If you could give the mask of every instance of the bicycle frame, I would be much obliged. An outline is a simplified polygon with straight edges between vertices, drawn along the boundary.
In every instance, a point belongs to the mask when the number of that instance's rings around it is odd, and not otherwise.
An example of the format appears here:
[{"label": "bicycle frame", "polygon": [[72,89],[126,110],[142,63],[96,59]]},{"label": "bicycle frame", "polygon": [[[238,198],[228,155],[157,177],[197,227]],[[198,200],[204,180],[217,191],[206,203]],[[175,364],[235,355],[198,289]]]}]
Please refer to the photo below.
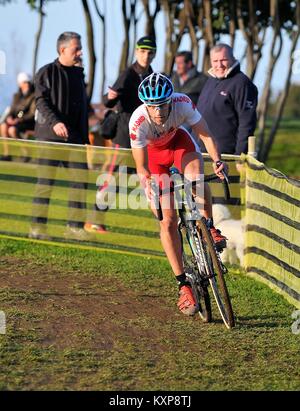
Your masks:
[{"label": "bicycle frame", "polygon": [[[210,283],[215,299],[223,321],[227,328],[232,328],[234,325],[234,317],[226,284],[223,275],[227,272],[227,268],[223,264],[220,257],[207,226],[207,221],[199,212],[196,202],[191,191],[185,191],[185,197],[179,212],[179,218],[178,229],[182,245],[183,262],[186,266],[187,255],[186,257],[183,244],[184,238],[183,228],[185,229],[187,241],[192,252],[192,258],[196,263],[196,270],[193,261],[189,261],[189,266],[186,273],[191,283],[192,288],[198,307],[200,316],[205,323],[211,321],[211,310],[210,299],[207,288]],[[157,190],[153,192],[158,194],[157,208],[159,220],[163,219],[162,209],[160,203],[160,195],[164,194],[165,190]],[[227,199],[231,197],[228,185],[227,175],[223,182],[224,194]],[[183,183],[176,185],[169,190],[170,192],[185,188]],[[219,178],[216,176],[209,176],[204,179],[205,182]],[[191,187],[196,185],[198,181],[190,182]]]}]

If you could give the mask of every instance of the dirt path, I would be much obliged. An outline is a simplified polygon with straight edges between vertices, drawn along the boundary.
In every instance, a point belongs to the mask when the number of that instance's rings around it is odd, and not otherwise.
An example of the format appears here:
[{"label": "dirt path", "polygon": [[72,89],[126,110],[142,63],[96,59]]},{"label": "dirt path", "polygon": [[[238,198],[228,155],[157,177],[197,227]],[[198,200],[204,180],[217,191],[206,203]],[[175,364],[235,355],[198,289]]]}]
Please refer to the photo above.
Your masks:
[{"label": "dirt path", "polygon": [[[153,294],[143,295],[142,290],[136,290],[131,287],[127,287],[116,278],[106,277],[84,276],[79,273],[66,271],[62,272],[49,265],[34,264],[12,256],[1,258],[0,267],[0,287],[2,292],[9,291],[11,299],[2,305],[2,309],[14,307],[23,312],[30,313],[34,320],[34,326],[40,333],[42,346],[53,346],[58,348],[77,347],[81,345],[82,336],[89,335],[88,344],[86,348],[111,349],[116,341],[120,338],[134,341],[138,338],[149,338],[149,341],[155,341],[159,337],[154,328],[135,326],[141,315],[154,323],[158,319],[163,322],[174,314],[174,308],[166,305],[161,297]],[[14,321],[14,328],[30,328],[33,324],[28,323],[28,319],[21,318]]]}]

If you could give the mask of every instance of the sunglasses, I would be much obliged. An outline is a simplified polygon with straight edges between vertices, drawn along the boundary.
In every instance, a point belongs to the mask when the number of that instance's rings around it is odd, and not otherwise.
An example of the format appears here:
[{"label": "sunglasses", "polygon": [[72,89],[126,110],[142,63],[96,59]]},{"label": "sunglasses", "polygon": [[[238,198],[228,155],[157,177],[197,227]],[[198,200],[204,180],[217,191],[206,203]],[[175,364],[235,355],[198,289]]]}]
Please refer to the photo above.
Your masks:
[{"label": "sunglasses", "polygon": [[169,105],[171,101],[170,99],[168,102],[167,100],[167,102],[155,105],[153,104],[148,104],[147,106],[148,108],[152,108],[156,110],[162,110],[168,107],[169,107]]}]

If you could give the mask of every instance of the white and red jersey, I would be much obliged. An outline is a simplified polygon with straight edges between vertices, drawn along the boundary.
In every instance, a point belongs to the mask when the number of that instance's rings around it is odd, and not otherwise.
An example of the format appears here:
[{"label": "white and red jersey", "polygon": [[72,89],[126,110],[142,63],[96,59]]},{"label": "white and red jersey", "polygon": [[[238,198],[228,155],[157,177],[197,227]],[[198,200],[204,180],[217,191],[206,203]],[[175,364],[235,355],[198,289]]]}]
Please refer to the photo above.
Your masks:
[{"label": "white and red jersey", "polygon": [[150,145],[154,145],[157,147],[167,144],[175,135],[178,129],[184,124],[186,124],[191,127],[201,120],[201,115],[187,95],[180,93],[174,93],[171,100],[171,111],[167,120],[162,126],[158,125],[151,121],[146,105],[144,103],[134,111],[130,119],[129,126],[129,130],[131,145],[132,148],[141,148]]}]

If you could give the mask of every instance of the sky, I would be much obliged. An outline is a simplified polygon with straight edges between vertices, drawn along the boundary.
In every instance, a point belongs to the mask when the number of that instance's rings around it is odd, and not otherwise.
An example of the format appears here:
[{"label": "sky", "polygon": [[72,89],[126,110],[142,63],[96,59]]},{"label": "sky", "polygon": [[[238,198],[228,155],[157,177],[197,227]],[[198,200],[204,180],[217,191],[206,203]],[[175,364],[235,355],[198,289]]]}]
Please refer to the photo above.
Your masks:
[{"label": "sky", "polygon": [[[25,0],[13,0],[11,4],[4,6],[0,6],[0,113],[10,103],[12,95],[16,90],[16,77],[19,71],[32,72],[33,51],[36,32],[38,25],[38,13],[30,9]],[[56,48],[56,41],[60,33],[67,31],[75,31],[82,35],[83,54],[84,62],[87,62],[87,48],[85,18],[80,0],[64,0],[60,1],[50,1],[45,8],[46,14],[38,58],[38,68],[52,61],[57,57]],[[112,85],[118,76],[118,70],[124,33],[121,11],[121,0],[109,0],[107,8],[107,38],[108,50],[106,62],[107,80],[105,87],[106,92],[108,85]],[[98,56],[99,65],[96,70],[95,86],[92,101],[100,102],[100,70],[101,24],[93,7],[93,2],[89,1],[95,28],[96,52]],[[165,34],[165,22],[162,12],[156,24],[157,40],[157,54],[153,62],[152,66],[155,71],[163,70]],[[286,37],[284,43],[284,51],[276,67],[272,84],[275,94],[280,90],[287,72],[287,62],[290,43]],[[258,71],[254,81],[258,88],[260,94],[263,87],[266,69],[266,58],[263,58],[258,67]],[[240,59],[245,47],[242,36],[238,35],[234,52],[236,58]],[[190,49],[190,42],[187,35],[183,40],[179,50]],[[138,38],[144,35],[144,21],[142,18],[137,33]],[[292,82],[300,83],[300,66],[292,78]],[[270,48],[270,31],[266,37],[264,52]],[[104,0],[98,0],[99,7],[103,11]],[[300,49],[298,51],[297,57],[300,63]],[[223,41],[228,40],[225,35]]]}]

